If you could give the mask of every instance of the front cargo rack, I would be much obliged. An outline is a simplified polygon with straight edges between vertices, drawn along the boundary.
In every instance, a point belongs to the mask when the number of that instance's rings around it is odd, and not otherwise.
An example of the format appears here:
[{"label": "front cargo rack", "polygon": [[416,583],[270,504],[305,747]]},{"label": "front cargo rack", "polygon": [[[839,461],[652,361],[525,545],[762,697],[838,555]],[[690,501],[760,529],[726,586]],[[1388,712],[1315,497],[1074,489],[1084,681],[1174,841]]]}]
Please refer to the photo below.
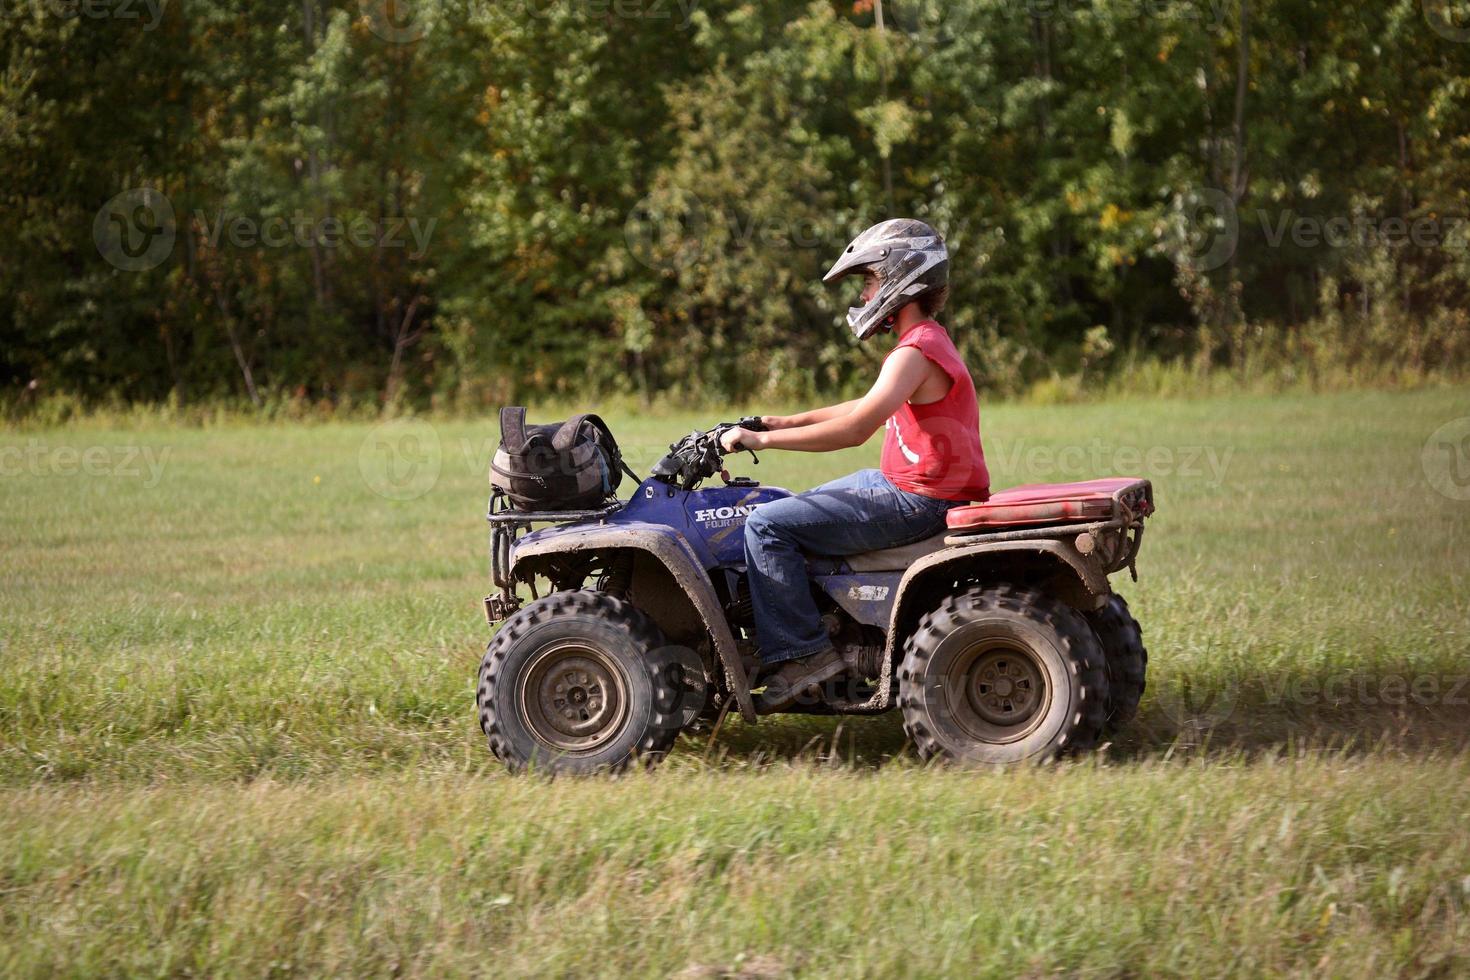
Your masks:
[{"label": "front cargo rack", "polygon": [[514,583],[510,574],[510,554],[515,541],[535,524],[564,523],[587,521],[601,521],[622,509],[625,503],[615,498],[608,498],[601,507],[577,510],[529,511],[515,508],[499,490],[492,492],[487,509],[486,519],[490,526],[490,553],[492,581],[501,592],[485,599],[487,613],[494,621],[504,617],[495,614],[514,610],[520,604],[514,595]]}]

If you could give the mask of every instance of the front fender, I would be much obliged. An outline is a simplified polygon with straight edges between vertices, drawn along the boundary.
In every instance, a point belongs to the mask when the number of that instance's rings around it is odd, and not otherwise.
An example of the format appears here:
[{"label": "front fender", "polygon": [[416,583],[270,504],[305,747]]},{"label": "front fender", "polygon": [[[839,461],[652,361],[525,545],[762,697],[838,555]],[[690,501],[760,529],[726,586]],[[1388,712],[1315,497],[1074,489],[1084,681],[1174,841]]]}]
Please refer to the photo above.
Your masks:
[{"label": "front fender", "polygon": [[734,638],[712,585],[693,548],[682,534],[662,525],[629,522],[615,525],[595,525],[552,528],[522,538],[512,550],[511,573],[513,577],[521,562],[533,557],[581,551],[601,551],[619,549],[643,551],[667,568],[692,604],[708,631],[743,719],[754,724],[757,718],[750,695],[749,685]]}]

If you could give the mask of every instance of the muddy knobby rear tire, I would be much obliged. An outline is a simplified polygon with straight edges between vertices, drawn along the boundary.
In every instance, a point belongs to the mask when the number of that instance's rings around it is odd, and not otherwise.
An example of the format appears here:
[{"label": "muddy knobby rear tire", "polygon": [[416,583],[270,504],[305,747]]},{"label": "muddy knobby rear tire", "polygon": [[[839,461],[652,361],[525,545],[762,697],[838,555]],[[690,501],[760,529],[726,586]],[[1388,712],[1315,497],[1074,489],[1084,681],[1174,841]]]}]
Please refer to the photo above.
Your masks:
[{"label": "muddy knobby rear tire", "polygon": [[906,732],[923,760],[940,759],[966,764],[1003,765],[1042,761],[1095,748],[1106,719],[1108,681],[1104,657],[1098,638],[1081,614],[1063,602],[1037,590],[1008,585],[972,589],[948,598],[937,608],[925,614],[907,642],[901,667],[899,702]]},{"label": "muddy knobby rear tire", "polygon": [[1141,699],[1145,691],[1148,654],[1142,640],[1141,627],[1130,611],[1126,600],[1116,594],[1111,596],[1103,607],[1085,615],[1101,643],[1107,667],[1109,686],[1108,710],[1104,728],[1105,734],[1114,734],[1121,730],[1136,716]]},{"label": "muddy knobby rear tire", "polygon": [[635,761],[648,767],[660,761],[674,743],[681,728],[683,685],[679,658],[650,619],[633,605],[605,593],[582,590],[554,593],[525,606],[506,621],[489,643],[479,669],[476,699],[480,724],[493,754],[513,771],[532,770],[560,773],[617,772]]}]

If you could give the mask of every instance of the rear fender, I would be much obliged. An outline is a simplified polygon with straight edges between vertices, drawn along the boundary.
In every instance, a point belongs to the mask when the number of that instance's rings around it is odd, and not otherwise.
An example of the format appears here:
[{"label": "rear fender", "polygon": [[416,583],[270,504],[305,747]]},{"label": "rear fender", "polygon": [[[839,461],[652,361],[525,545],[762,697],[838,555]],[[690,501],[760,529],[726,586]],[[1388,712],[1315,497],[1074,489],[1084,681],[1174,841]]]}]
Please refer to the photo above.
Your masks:
[{"label": "rear fender", "polygon": [[914,563],[903,575],[888,625],[887,656],[890,661],[924,613],[937,606],[958,578],[1034,585],[1083,611],[1099,608],[1111,593],[1107,578],[1097,564],[1076,549],[1071,540],[1041,539],[985,543],[945,548]]},{"label": "rear fender", "polygon": [[[735,640],[709,578],[687,540],[682,535],[663,526],[630,524],[561,527],[555,534],[531,535],[518,542],[512,553],[511,575],[534,565],[537,557],[588,551],[626,550],[639,553],[668,573],[708,633],[744,720],[753,724],[757,718],[750,695],[749,683],[739,656]],[[684,611],[668,602],[661,602],[658,609],[645,610],[657,620],[678,616]]]}]

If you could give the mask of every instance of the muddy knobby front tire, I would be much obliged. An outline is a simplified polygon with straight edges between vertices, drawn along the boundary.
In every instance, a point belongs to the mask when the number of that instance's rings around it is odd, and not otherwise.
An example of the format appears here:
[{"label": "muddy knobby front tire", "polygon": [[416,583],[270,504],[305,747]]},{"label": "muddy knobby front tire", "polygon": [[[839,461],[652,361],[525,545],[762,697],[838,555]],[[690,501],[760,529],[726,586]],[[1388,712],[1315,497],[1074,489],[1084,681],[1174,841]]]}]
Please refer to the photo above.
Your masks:
[{"label": "muddy knobby front tire", "polygon": [[1002,765],[1041,761],[1094,748],[1106,721],[1108,682],[1104,657],[1098,638],[1081,614],[1061,601],[1035,589],[1000,585],[971,589],[943,601],[939,607],[925,614],[908,640],[900,672],[899,704],[907,733],[923,759],[942,759],[965,764]]},{"label": "muddy knobby front tire", "polygon": [[493,754],[513,771],[532,770],[560,773],[616,772],[636,761],[645,765],[657,764],[673,745],[681,728],[683,687],[679,656],[648,617],[626,601],[594,590],[557,592],[526,605],[504,623],[489,644],[479,668],[476,699],[480,724]]}]

